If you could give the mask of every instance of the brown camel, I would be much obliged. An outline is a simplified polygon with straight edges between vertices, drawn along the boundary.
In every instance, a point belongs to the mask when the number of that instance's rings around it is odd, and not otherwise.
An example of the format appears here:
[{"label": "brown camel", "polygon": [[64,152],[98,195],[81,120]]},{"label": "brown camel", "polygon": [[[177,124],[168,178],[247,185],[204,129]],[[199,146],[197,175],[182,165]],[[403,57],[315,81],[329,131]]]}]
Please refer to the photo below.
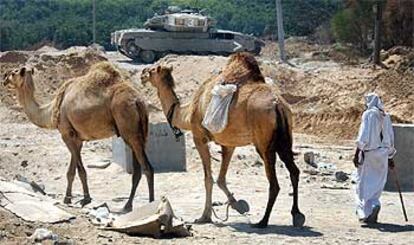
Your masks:
[{"label": "brown camel", "polygon": [[[213,141],[222,146],[222,162],[217,184],[224,192],[233,208],[237,208],[237,202],[227,187],[226,182],[226,174],[235,147],[253,144],[264,162],[266,175],[269,183],[269,195],[266,210],[264,216],[260,222],[254,225],[254,227],[262,228],[267,226],[269,217],[280,188],[275,171],[276,152],[289,170],[293,191],[293,205],[291,211],[294,226],[303,226],[306,217],[299,211],[298,202],[298,190],[299,170],[295,164],[292,148],[292,118],[290,109],[284,100],[275,95],[274,87],[265,83],[256,60],[252,55],[245,53],[232,55],[226,67],[221,74],[203,83],[195,93],[190,103],[181,105],[174,91],[174,80],[171,74],[172,68],[157,65],[151,68],[144,69],[141,76],[143,83],[150,82],[157,90],[163,110],[175,132],[179,129],[191,130],[196,148],[200,155],[204,169],[206,196],[204,211],[201,217],[195,221],[199,223],[211,222],[212,208],[212,192],[213,182],[209,149],[207,143]],[[202,126],[202,121],[212,96],[211,91],[214,85],[220,83],[235,83],[239,87],[230,105],[228,123],[224,131],[217,133],[211,133]]]},{"label": "brown camel", "polygon": [[56,95],[50,103],[40,106],[36,101],[34,95],[35,88],[32,76],[35,70],[25,68],[5,73],[4,85],[14,88],[17,92],[18,99],[30,121],[41,128],[58,129],[71,154],[71,159],[67,174],[67,187],[64,203],[71,203],[72,193],[72,184],[77,170],[82,184],[84,196],[80,204],[85,205],[91,202],[87,181],[87,175],[81,159],[81,149],[84,141],[96,140],[110,137],[116,134],[122,137],[133,150],[135,157],[133,171],[131,192],[128,200],[123,209],[124,212],[132,210],[133,199],[141,176],[141,166],[148,181],[150,202],[154,200],[153,169],[144,151],[148,133],[148,115],[145,104],[139,98],[139,94],[132,86],[128,80],[124,79],[120,72],[107,62],[101,62],[92,66],[86,75],[72,79],[64,83],[58,90]]}]

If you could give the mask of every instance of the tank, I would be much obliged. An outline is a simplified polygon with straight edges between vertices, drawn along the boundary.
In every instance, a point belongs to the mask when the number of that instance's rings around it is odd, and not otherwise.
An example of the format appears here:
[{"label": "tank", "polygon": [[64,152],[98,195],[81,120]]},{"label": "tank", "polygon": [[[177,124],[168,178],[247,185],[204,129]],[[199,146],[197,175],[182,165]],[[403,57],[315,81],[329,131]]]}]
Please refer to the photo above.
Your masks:
[{"label": "tank", "polygon": [[264,44],[264,42],[251,35],[225,30],[220,30],[215,27],[216,21],[212,18],[206,15],[201,11],[191,9],[187,10],[182,10],[176,7],[169,7],[167,11],[160,15],[156,15],[146,21],[143,28],[135,28],[116,31],[111,34],[111,44],[115,46],[120,53],[134,60],[145,63],[151,63],[168,54],[179,54],[208,55],[210,54],[227,56],[233,53],[245,51],[259,54]]}]

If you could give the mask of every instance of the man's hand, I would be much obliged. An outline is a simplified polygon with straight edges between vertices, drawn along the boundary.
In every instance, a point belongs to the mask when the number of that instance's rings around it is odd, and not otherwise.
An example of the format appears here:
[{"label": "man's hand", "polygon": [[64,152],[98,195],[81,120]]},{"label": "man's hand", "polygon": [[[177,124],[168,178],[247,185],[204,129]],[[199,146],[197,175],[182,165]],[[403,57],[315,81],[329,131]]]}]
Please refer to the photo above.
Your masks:
[{"label": "man's hand", "polygon": [[394,169],[395,165],[395,163],[393,159],[391,158],[392,159],[388,159],[388,165],[389,169]]},{"label": "man's hand", "polygon": [[353,157],[353,162],[355,167],[358,168],[360,164],[359,161],[359,156],[360,150],[358,147],[355,152],[354,159]]}]

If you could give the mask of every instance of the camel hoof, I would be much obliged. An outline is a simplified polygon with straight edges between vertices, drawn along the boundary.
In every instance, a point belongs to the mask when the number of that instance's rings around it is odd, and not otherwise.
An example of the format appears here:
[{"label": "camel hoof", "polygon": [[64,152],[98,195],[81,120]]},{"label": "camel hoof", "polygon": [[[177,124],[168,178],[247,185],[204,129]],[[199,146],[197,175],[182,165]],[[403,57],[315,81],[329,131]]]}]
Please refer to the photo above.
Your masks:
[{"label": "camel hoof", "polygon": [[211,217],[207,217],[203,216],[200,218],[195,220],[194,223],[199,224],[203,224],[212,223],[212,221]]},{"label": "camel hoof", "polygon": [[133,209],[132,205],[125,205],[120,211],[120,213],[126,214],[127,213],[131,212]]},{"label": "camel hoof", "polygon": [[245,213],[249,212],[250,208],[248,203],[244,200],[238,200],[238,201],[231,204],[232,208],[236,210],[237,212],[241,214],[245,214]]},{"label": "camel hoof", "polygon": [[71,199],[73,198],[69,196],[65,196],[64,201],[63,200],[64,204],[71,204]]},{"label": "camel hoof", "polygon": [[262,229],[267,227],[268,226],[267,222],[261,221],[259,223],[253,224],[252,223],[251,227],[256,228]]},{"label": "camel hoof", "polygon": [[303,214],[299,212],[299,213],[294,214],[293,217],[293,226],[296,227],[303,227],[303,226],[305,222],[305,215],[303,215]]},{"label": "camel hoof", "polygon": [[80,203],[82,207],[86,206],[87,204],[91,203],[92,199],[89,197],[84,197],[84,199],[80,200]]}]

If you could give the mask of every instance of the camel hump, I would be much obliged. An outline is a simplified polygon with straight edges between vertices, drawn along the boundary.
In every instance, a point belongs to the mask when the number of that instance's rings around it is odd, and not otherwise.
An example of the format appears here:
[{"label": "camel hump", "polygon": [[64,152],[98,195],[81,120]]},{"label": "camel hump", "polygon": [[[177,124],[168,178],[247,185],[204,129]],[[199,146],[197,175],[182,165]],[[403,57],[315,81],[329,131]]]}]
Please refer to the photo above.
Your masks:
[{"label": "camel hump", "polygon": [[109,86],[119,82],[122,80],[122,75],[120,71],[116,68],[111,63],[107,61],[103,61],[95,64],[91,66],[91,67],[86,75],[87,78],[84,80],[93,84],[98,84],[102,86]]},{"label": "camel hump", "polygon": [[260,69],[259,65],[253,54],[246,52],[240,52],[234,54],[230,56],[229,60],[222,73],[220,77],[221,82],[225,84],[232,84],[230,83],[241,85],[245,83],[266,83]]}]

